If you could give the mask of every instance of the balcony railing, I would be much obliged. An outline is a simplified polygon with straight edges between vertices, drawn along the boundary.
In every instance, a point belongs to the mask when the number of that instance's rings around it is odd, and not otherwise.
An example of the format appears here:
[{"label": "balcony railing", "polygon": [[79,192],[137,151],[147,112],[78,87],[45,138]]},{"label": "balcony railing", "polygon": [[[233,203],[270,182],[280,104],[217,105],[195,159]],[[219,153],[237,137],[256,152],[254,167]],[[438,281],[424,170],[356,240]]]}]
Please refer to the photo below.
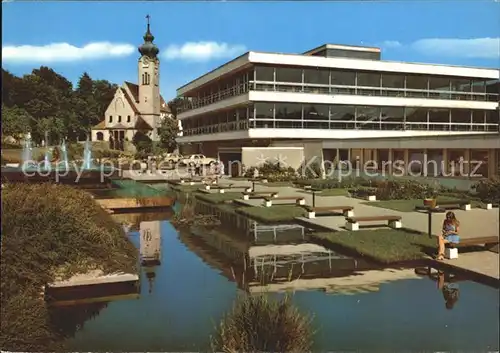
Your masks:
[{"label": "balcony railing", "polygon": [[241,95],[249,92],[250,88],[249,82],[244,84],[240,84],[218,92],[211,95],[200,98],[192,98],[184,100],[183,105],[179,109],[179,113],[185,112],[191,110],[206,106],[229,98]]},{"label": "balcony railing", "polygon": [[180,113],[199,108],[233,97],[247,93],[251,90],[274,92],[306,93],[330,95],[351,95],[370,96],[431,99],[454,100],[481,101],[498,102],[500,98],[498,94],[489,93],[467,92],[454,91],[424,90],[404,88],[371,87],[340,85],[328,85],[293,83],[288,83],[259,81],[255,82],[251,81],[250,82],[231,87],[201,98],[187,98],[179,109]]},{"label": "balcony railing", "polygon": [[405,130],[420,131],[437,131],[490,132],[499,132],[498,124],[452,123],[411,122],[395,121],[360,121],[348,120],[346,121],[338,120],[258,120],[248,120],[236,121],[191,128],[187,128],[183,130],[183,136],[189,136],[210,134],[226,132],[246,130],[250,128],[281,128],[339,130],[382,130],[401,131]]},{"label": "balcony railing", "polygon": [[183,129],[183,136],[188,136],[219,133],[226,132],[239,131],[248,129],[248,120],[243,120],[241,121],[237,121],[208,125],[200,127],[191,128]]}]

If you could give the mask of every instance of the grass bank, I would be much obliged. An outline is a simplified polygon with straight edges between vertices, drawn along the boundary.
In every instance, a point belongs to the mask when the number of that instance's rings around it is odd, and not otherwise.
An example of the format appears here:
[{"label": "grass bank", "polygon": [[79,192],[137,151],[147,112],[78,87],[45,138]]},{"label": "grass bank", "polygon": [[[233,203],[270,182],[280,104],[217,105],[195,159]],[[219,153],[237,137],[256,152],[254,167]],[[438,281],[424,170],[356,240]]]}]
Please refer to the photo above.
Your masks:
[{"label": "grass bank", "polygon": [[208,203],[213,205],[222,211],[230,213],[237,213],[263,223],[284,222],[293,222],[296,217],[304,216],[304,209],[295,205],[274,205],[271,207],[249,206],[239,206],[231,201],[242,198],[242,193],[238,192],[228,192],[223,194],[215,193],[208,194],[202,193],[196,193],[195,198],[200,201]]},{"label": "grass bank", "polygon": [[301,207],[293,205],[274,205],[271,207],[242,207],[237,209],[238,213],[263,223],[284,222],[294,222],[296,217],[300,217],[304,216],[305,210]]},{"label": "grass bank", "polygon": [[[410,199],[408,200],[384,200],[373,202],[363,202],[363,203],[371,206],[389,209],[398,211],[403,212],[411,212],[415,211],[415,207],[423,205],[423,199]],[[440,201],[443,202],[459,201],[465,199],[470,199],[472,207],[478,207],[483,206],[481,202],[477,200],[472,200],[469,198],[461,198],[449,196],[438,196],[437,201],[438,206]]]},{"label": "grass bank", "polygon": [[317,232],[312,234],[312,238],[324,245],[333,249],[341,249],[346,250],[351,253],[356,254],[381,263],[386,264],[425,259],[431,254],[436,251],[437,244],[434,238],[431,239],[422,233],[404,230],[386,229],[378,229],[376,230],[361,230],[352,232],[348,231],[334,232]]},{"label": "grass bank", "polygon": [[322,197],[335,196],[349,196],[349,191],[346,189],[341,188],[338,188],[334,189],[325,189],[316,192],[316,196]]},{"label": "grass bank", "polygon": [[46,351],[63,349],[65,338],[77,331],[77,326],[61,328],[54,324],[41,294],[45,284],[53,282],[57,277],[68,278],[77,273],[85,273],[92,269],[101,270],[105,273],[122,272],[137,273],[138,251],[126,236],[122,227],[113,221],[110,215],[99,206],[88,193],[67,186],[47,184],[30,185],[26,184],[9,184],[2,192],[2,201],[1,227],[2,241],[0,267],[1,271],[1,325],[0,342],[3,350],[16,351]]},{"label": "grass bank", "polygon": [[201,201],[202,201],[213,204],[217,204],[229,202],[236,199],[241,199],[243,194],[240,192],[226,192],[222,194],[220,193],[202,193],[200,192],[195,194],[195,198]]}]

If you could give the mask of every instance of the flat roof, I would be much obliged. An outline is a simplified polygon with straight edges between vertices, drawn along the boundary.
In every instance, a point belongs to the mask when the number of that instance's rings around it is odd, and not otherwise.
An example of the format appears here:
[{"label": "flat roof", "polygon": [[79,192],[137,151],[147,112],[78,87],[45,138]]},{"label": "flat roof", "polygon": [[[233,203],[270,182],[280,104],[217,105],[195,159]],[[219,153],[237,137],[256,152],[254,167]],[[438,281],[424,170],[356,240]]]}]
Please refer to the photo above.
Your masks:
[{"label": "flat roof", "polygon": [[355,51],[376,52],[381,52],[381,49],[377,47],[359,46],[350,45],[334,44],[328,44],[328,43],[307,51],[302,54],[303,55],[311,55],[327,49],[333,49],[348,50]]},{"label": "flat roof", "polygon": [[[390,72],[394,73],[425,74],[439,76],[452,76],[472,78],[496,79],[500,79],[500,70],[492,68],[469,67],[465,66],[425,63],[403,62],[397,61],[375,60],[341,57],[325,57],[300,54],[249,51],[230,61],[185,84],[177,89],[177,95],[183,95],[224,75],[242,68],[249,64],[262,64],[307,67],[314,67],[333,68],[349,70],[372,71]],[[327,44],[314,49],[314,51],[329,45]],[[371,48],[369,47],[359,47],[362,48]]]}]

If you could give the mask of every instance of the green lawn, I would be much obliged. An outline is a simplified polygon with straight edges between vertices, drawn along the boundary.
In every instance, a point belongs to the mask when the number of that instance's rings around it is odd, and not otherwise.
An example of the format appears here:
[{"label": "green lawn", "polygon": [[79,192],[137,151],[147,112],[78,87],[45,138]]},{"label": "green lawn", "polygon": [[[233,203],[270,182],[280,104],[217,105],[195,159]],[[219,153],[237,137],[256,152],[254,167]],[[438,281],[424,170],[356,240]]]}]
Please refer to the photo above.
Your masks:
[{"label": "green lawn", "polygon": [[435,252],[437,247],[436,240],[432,239],[421,233],[402,230],[388,229],[378,229],[376,230],[361,230],[352,232],[348,231],[334,232],[321,232],[313,233],[312,237],[326,246],[339,247],[384,264],[422,259],[428,256],[428,254]]},{"label": "green lawn", "polygon": [[294,221],[294,218],[304,216],[305,212],[303,208],[293,205],[274,205],[270,207],[243,207],[238,209],[237,212],[248,217],[253,219],[259,221],[266,223],[279,222],[290,222]]},{"label": "green lawn", "polygon": [[197,193],[195,197],[201,201],[218,204],[218,203],[222,203],[233,200],[242,198],[242,193],[240,192],[227,192],[223,193],[209,193],[211,194],[205,193]]},{"label": "green lawn", "polygon": [[189,185],[188,183],[184,184],[170,183],[168,183],[171,189],[176,191],[183,192],[192,192],[197,190],[203,187],[204,185],[200,183],[196,183],[193,185]]},{"label": "green lawn", "polygon": [[[411,199],[409,200],[385,200],[373,202],[364,202],[362,203],[371,206],[390,209],[403,212],[413,212],[416,206],[423,206],[423,199]],[[460,200],[459,198],[446,196],[439,196],[437,200],[437,204],[439,205],[439,201],[449,201]],[[480,202],[476,200],[471,200],[471,207],[477,207],[482,206]]]},{"label": "green lawn", "polygon": [[219,209],[224,212],[230,213],[232,214],[237,213],[235,212],[239,209],[236,207],[235,207],[233,203],[217,203],[216,206]]}]

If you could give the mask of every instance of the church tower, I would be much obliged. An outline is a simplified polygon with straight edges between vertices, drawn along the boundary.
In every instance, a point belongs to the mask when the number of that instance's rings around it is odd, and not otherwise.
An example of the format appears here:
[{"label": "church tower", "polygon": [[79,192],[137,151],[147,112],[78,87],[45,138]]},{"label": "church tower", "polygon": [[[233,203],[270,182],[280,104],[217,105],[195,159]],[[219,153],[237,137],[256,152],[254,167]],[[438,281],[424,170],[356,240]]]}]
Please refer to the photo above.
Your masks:
[{"label": "church tower", "polygon": [[138,62],[138,82],[139,90],[138,94],[139,102],[139,108],[142,118],[154,129],[152,139],[156,140],[157,129],[160,119],[160,112],[161,104],[159,84],[159,68],[160,62],[158,57],[159,51],[158,47],[153,43],[154,37],[150,30],[150,16],[147,14],[147,30],[143,38],[145,42],[137,48],[141,56]]}]

